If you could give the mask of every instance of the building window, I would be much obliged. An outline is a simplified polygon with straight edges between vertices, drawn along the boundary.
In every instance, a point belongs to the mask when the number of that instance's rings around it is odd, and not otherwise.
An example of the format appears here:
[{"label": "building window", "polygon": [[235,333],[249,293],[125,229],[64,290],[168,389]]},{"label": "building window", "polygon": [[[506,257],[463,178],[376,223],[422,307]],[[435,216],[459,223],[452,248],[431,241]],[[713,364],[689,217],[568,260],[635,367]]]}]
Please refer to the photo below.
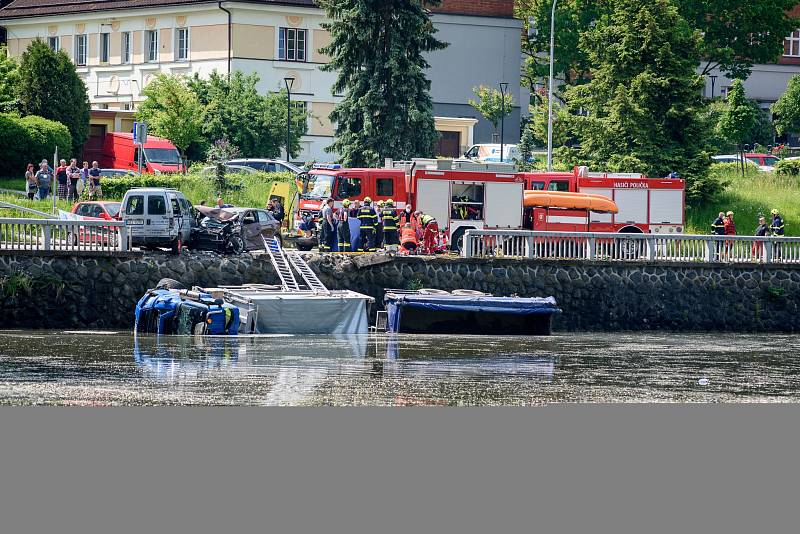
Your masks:
[{"label": "building window", "polygon": [[132,36],[131,32],[124,32],[121,36],[121,60],[123,64],[127,64],[131,63],[132,47]]},{"label": "building window", "polygon": [[60,41],[59,37],[55,36],[56,37],[48,37],[48,40],[47,40],[49,48],[53,51],[58,52],[58,51],[60,47]]},{"label": "building window", "polygon": [[306,29],[280,28],[279,37],[279,59],[287,61],[306,61]]},{"label": "building window", "polygon": [[154,30],[150,30],[145,33],[145,56],[147,62],[158,62],[158,32]]},{"label": "building window", "polygon": [[784,56],[791,57],[800,57],[800,30],[795,30],[790,36],[785,39],[784,48]]},{"label": "building window", "polygon": [[177,28],[176,33],[176,60],[181,61],[188,60],[189,54],[189,28]]},{"label": "building window", "polygon": [[75,35],[75,61],[76,65],[81,66],[85,66],[87,63],[87,37],[84,33],[83,35]]},{"label": "building window", "polygon": [[100,33],[100,63],[109,63],[110,45],[110,34],[106,33]]}]

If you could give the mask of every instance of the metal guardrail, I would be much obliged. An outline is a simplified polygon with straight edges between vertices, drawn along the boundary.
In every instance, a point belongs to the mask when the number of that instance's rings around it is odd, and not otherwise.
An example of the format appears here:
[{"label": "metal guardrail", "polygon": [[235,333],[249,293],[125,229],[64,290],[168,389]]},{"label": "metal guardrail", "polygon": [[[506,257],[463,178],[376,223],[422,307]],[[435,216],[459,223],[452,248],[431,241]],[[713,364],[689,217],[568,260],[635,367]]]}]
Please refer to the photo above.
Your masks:
[{"label": "metal guardrail", "polygon": [[468,258],[492,257],[595,260],[621,262],[629,261],[759,263],[800,263],[800,237],[719,236],[713,235],[593,233],[585,232],[548,232],[513,230],[466,230],[461,256]]},{"label": "metal guardrail", "polygon": [[130,235],[124,223],[119,221],[82,220],[78,221],[45,219],[9,218],[0,218],[0,250],[37,251],[90,251],[111,254],[118,252],[127,252],[131,250]]}]

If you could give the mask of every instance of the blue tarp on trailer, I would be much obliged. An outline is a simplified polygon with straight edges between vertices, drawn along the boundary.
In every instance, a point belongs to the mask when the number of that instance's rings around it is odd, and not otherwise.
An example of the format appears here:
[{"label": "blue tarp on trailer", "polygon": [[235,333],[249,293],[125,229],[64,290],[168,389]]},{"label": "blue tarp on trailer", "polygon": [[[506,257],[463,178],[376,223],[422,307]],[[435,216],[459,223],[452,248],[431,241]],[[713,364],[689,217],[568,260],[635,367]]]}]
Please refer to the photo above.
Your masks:
[{"label": "blue tarp on trailer", "polygon": [[[423,318],[432,333],[468,331],[474,328],[480,330],[482,326],[503,330],[504,324],[514,328],[514,332],[499,331],[495,333],[525,333],[520,331],[524,324],[530,325],[539,316],[546,321],[549,334],[550,317],[561,312],[553,297],[539,298],[445,295],[398,295],[387,293],[385,300],[389,332],[424,331],[425,326],[412,324],[415,318]],[[460,321],[462,325],[455,325],[453,321]],[[476,334],[486,332],[471,330]],[[442,320],[436,321],[437,316]],[[450,323],[445,327],[444,322]],[[492,320],[491,325],[486,322]],[[409,317],[404,320],[405,314]]]}]

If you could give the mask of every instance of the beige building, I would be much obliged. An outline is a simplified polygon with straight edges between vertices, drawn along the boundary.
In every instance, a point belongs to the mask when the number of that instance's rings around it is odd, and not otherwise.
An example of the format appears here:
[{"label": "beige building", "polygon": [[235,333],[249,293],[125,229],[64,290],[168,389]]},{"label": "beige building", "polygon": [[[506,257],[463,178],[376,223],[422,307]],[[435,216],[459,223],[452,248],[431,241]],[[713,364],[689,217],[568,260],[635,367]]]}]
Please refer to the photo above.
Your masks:
[{"label": "beige building", "polygon": [[[329,160],[332,156],[324,151],[331,142],[334,129],[328,117],[340,96],[330,93],[336,75],[320,70],[329,59],[318,50],[330,42],[329,34],[321,26],[325,20],[324,13],[309,0],[211,2],[202,0],[102,0],[89,3],[82,0],[54,0],[44,3],[31,0],[16,0],[0,11],[0,25],[6,28],[8,49],[16,57],[36,38],[42,39],[54,49],[64,50],[76,64],[80,75],[86,84],[93,109],[92,136],[95,140],[106,131],[130,130],[134,110],[142,99],[141,90],[159,73],[207,76],[216,70],[221,73],[238,70],[259,75],[261,92],[278,91],[284,88],[286,78],[292,78],[292,100],[310,111],[308,134],[302,138],[300,160]],[[489,72],[485,80],[470,73],[466,82],[457,80],[464,75],[453,62],[438,56],[438,63],[452,66],[453,72],[441,72],[441,87],[432,75],[434,100],[438,91],[441,95],[459,94],[458,101],[442,97],[441,107],[448,115],[437,118],[437,126],[443,134],[439,152],[454,156],[474,141],[474,127],[481,120],[466,103],[467,88],[484,83],[492,84],[506,74]],[[501,17],[463,16],[451,11],[457,2],[449,2],[450,13],[434,16],[438,26],[458,34],[463,33],[463,24],[479,25],[481,31],[501,30],[518,36],[519,21]],[[504,35],[500,43],[518,57],[519,42]],[[516,75],[510,86],[519,86],[518,63],[513,70]],[[465,56],[466,66],[475,61]],[[472,64],[470,70],[482,67]]]}]

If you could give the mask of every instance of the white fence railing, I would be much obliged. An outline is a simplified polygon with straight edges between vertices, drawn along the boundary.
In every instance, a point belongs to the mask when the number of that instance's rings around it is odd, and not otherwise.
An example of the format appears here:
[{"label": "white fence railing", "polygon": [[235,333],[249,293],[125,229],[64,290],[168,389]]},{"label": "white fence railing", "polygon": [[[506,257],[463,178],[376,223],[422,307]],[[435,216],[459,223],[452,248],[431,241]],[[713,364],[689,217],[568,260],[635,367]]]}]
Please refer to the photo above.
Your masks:
[{"label": "white fence railing", "polygon": [[482,257],[495,257],[624,261],[709,262],[744,263],[800,263],[800,237],[769,237],[661,234],[632,234],[573,232],[547,232],[512,230],[467,230],[461,255],[467,258]]},{"label": "white fence railing", "polygon": [[89,251],[110,253],[131,251],[129,231],[121,221],[91,221],[83,220],[77,221],[46,219],[0,218],[0,250],[53,251]]}]

